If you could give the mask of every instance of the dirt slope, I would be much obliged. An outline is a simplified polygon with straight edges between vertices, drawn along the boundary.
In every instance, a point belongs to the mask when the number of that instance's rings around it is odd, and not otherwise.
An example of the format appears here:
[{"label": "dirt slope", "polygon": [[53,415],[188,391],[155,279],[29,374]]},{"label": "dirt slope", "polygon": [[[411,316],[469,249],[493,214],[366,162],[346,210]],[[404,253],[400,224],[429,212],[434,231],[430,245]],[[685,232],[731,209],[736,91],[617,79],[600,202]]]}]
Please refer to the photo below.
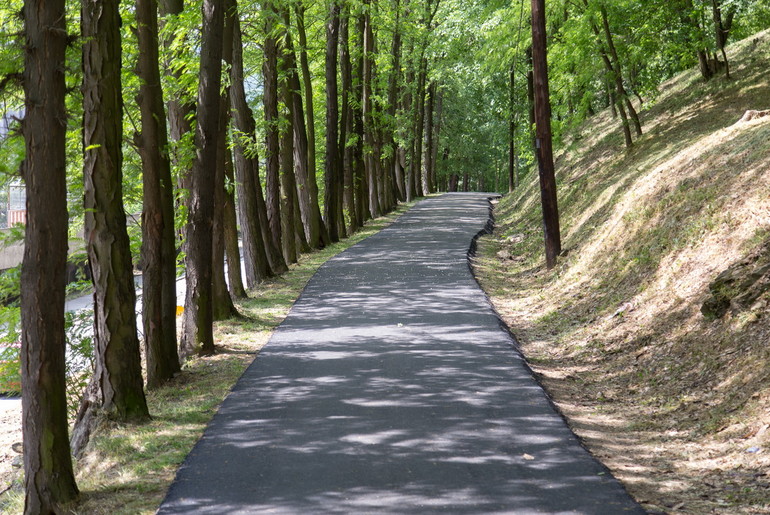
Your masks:
[{"label": "dirt slope", "polygon": [[[747,110],[770,110],[770,30],[731,46],[732,81],[719,78],[704,84],[695,70],[684,73],[661,86],[658,99],[641,107],[645,133],[629,152],[624,150],[619,123],[606,111],[569,136],[556,164],[565,255],[553,271],[544,270],[537,177],[530,177],[520,192],[506,196],[496,208],[497,226],[494,236],[482,238],[476,269],[483,286],[520,341],[520,346],[552,396],[592,451],[601,458],[650,511],[672,513],[770,513],[770,293],[759,287],[770,281],[761,246],[770,239],[770,116],[743,117]],[[752,262],[733,272],[744,278],[753,270],[755,294],[748,302],[733,302],[722,317],[704,316],[700,307],[713,296],[708,284],[748,256]],[[746,288],[734,280],[729,288]],[[727,291],[731,298],[743,292]]]}]

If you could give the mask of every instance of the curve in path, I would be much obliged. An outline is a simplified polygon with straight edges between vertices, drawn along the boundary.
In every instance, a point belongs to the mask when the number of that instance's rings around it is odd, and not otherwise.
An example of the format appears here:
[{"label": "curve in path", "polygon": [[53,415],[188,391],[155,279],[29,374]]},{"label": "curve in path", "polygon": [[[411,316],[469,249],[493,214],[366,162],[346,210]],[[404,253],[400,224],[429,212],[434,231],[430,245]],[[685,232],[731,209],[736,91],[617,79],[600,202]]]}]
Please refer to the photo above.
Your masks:
[{"label": "curve in path", "polygon": [[391,226],[328,261],[314,276],[282,325],[233,389],[180,470],[160,510],[160,514],[191,513],[404,513],[644,513],[611,474],[585,451],[536,382],[470,272],[466,255],[471,239],[489,223],[489,194],[449,194],[420,202]]}]

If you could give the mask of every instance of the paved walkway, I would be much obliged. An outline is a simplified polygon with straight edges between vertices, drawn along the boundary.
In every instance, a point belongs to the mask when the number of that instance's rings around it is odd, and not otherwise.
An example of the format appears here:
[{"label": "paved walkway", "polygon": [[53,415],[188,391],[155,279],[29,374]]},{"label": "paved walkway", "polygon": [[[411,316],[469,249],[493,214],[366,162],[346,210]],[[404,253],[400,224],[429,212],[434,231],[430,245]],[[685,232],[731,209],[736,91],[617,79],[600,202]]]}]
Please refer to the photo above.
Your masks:
[{"label": "paved walkway", "polygon": [[644,513],[609,473],[584,450],[537,385],[470,272],[466,256],[472,238],[485,227],[490,212],[486,194],[451,194],[422,201],[394,224],[329,261],[315,275],[283,324],[235,387],[180,470],[159,513],[423,514],[428,513]]}]

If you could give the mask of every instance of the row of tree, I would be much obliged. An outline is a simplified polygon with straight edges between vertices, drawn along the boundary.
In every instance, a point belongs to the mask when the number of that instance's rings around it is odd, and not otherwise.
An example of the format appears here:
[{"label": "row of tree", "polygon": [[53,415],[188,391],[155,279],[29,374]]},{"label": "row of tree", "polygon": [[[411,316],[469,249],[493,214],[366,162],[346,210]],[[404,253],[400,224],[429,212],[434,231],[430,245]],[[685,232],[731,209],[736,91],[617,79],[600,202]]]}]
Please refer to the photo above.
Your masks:
[{"label": "row of tree", "polygon": [[[73,37],[72,14],[64,0],[28,0],[23,5],[23,71],[6,74],[4,86],[12,91],[14,79],[23,92],[24,106],[21,132],[26,146],[20,172],[28,191],[28,213],[21,281],[22,367],[26,509],[28,513],[58,512],[78,496],[69,454],[83,449],[99,415],[130,423],[148,419],[135,308],[134,266],[136,260],[143,274],[142,319],[147,389],[161,385],[180,370],[180,356],[214,354],[213,321],[237,314],[232,300],[246,295],[240,266],[238,220],[248,289],[283,271],[303,253],[335,242],[402,202],[436,190],[434,113],[435,85],[427,85],[427,45],[439,2],[414,2],[404,11],[397,1],[386,14],[367,1],[314,4],[311,13],[321,18],[325,45],[321,60],[310,54],[306,24],[308,6],[301,2],[264,2],[241,9],[235,0],[210,0],[185,5],[180,1],[137,0],[129,8],[118,0],[87,1],[80,6],[79,38]],[[68,222],[68,165],[82,165],[84,238],[94,290],[95,369],[69,440],[65,397],[64,268],[67,260]],[[133,260],[126,218],[126,156],[135,162],[134,153],[141,161],[141,256]],[[316,151],[313,67],[324,64],[324,152]],[[176,270],[181,240],[187,289],[180,342],[176,338]],[[82,141],[68,150],[67,131],[74,110],[79,116]],[[262,118],[252,110],[255,79],[259,82]],[[80,71],[73,72],[69,55],[74,45],[80,50]],[[259,45],[261,60],[244,61],[244,50]],[[138,80],[132,85],[123,72],[128,59]],[[322,190],[317,183],[316,166],[320,160],[324,170]],[[382,44],[392,49],[388,61],[376,49]],[[83,108],[67,111],[74,98]],[[175,224],[175,212],[183,215],[183,224]],[[66,86],[75,79],[79,93]],[[198,83],[195,95],[185,85]],[[244,26],[252,32],[248,41],[244,38]],[[135,129],[126,135],[127,122]]]}]

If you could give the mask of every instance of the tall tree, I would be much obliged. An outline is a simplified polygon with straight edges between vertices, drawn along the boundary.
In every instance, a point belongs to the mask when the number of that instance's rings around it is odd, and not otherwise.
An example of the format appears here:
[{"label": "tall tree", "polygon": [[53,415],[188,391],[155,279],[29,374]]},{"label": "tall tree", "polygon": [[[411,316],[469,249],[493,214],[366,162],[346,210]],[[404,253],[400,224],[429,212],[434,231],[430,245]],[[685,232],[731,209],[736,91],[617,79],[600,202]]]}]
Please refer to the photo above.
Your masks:
[{"label": "tall tree", "polygon": [[[313,96],[312,79],[310,71],[307,46],[308,47],[305,23],[305,2],[298,2],[296,6],[297,27],[300,49],[300,62],[302,73],[302,80],[304,92],[305,105],[307,148],[307,184],[310,206],[313,211],[311,225],[317,223],[320,237],[320,244],[325,246],[330,242],[328,232],[322,218],[319,203],[319,194],[316,169],[316,147],[315,120]],[[313,246],[313,238],[309,243]],[[300,188],[304,187],[300,183]]]},{"label": "tall tree", "polygon": [[[212,315],[214,320],[224,320],[238,314],[228,290],[225,274],[225,203],[226,195],[225,188],[226,166],[231,160],[228,142],[228,133],[230,97],[230,84],[228,80],[223,86],[220,99],[219,120],[218,129],[216,133],[217,143],[217,162],[214,171],[214,208],[212,224]],[[232,62],[233,44],[233,17],[229,15],[234,9],[234,0],[222,0],[223,7],[225,11],[222,40],[222,60],[227,63]],[[240,267],[239,261],[235,266]]]},{"label": "tall tree", "polygon": [[122,179],[123,108],[121,78],[121,49],[119,0],[83,1],[81,22],[84,41],[82,58],[83,68],[83,130],[85,197],[85,236],[94,287],[94,316],[95,368],[90,393],[79,416],[79,426],[85,428],[90,424],[87,412],[98,408],[120,421],[143,421],[149,418],[143,387],[135,310],[136,298],[123,198]]},{"label": "tall tree", "polygon": [[[294,173],[297,185],[297,191],[296,195],[302,223],[308,244],[313,248],[320,248],[325,245],[324,239],[328,240],[328,235],[324,238],[325,227],[322,220],[317,195],[317,185],[314,185],[315,179],[315,172],[310,172],[311,165],[309,158],[311,151],[309,144],[309,133],[306,127],[306,119],[304,113],[300,79],[291,35],[288,29],[291,25],[290,20],[289,9],[284,9],[283,14],[285,29],[283,41],[283,66],[286,76],[285,81],[289,98],[285,99],[291,118],[290,122],[293,129],[294,165]],[[305,89],[309,87],[306,80]]]},{"label": "tall tree", "polygon": [[326,43],[325,66],[326,94],[326,136],[325,159],[325,207],[326,223],[331,241],[336,243],[340,238],[340,224],[338,208],[341,203],[339,197],[339,186],[338,130],[339,116],[337,78],[339,29],[340,21],[340,6],[337,0],[331,0],[326,24]]},{"label": "tall tree", "polygon": [[24,83],[25,114],[22,126],[26,150],[21,172],[26,185],[27,219],[21,275],[22,364],[22,418],[25,500],[24,514],[61,513],[79,497],[72,466],[67,430],[67,405],[65,395],[65,269],[67,257],[67,227],[68,221],[65,154],[66,129],[65,94],[65,53],[67,38],[64,0],[25,0],[24,5]]},{"label": "tall tree", "polygon": [[154,388],[171,378],[181,369],[176,344],[176,258],[172,184],[162,87],[160,83],[157,0],[136,0],[137,35],[139,48],[138,75],[142,81],[137,101],[141,111],[141,131],[135,138],[142,159],[143,177],[142,251],[143,280],[142,301],[142,313],[148,388]]},{"label": "tall tree", "polygon": [[263,10],[265,18],[265,31],[263,71],[264,86],[263,97],[266,128],[266,195],[267,213],[269,225],[275,248],[281,248],[280,182],[280,142],[278,96],[278,29],[279,15],[273,1],[268,0],[263,3]]},{"label": "tall tree", "polygon": [[242,37],[239,18],[235,10],[233,14],[234,20],[233,58],[231,65],[231,99],[234,130],[234,142],[236,185],[238,196],[238,203],[243,239],[244,257],[247,287],[253,288],[273,273],[268,258],[268,248],[274,245],[272,236],[267,226],[268,222],[264,199],[259,200],[262,195],[259,174],[259,159],[256,152],[255,123],[252,111],[246,100],[243,71]]},{"label": "tall tree", "polygon": [[532,0],[531,6],[532,12],[532,49],[535,107],[536,147],[540,176],[541,196],[544,224],[546,260],[547,268],[555,267],[557,257],[561,250],[558,208],[552,146],[550,97],[549,90],[546,50],[546,25],[544,0]]},{"label": "tall tree", "polygon": [[196,155],[191,173],[189,207],[188,237],[186,261],[186,296],[183,323],[182,351],[186,356],[194,353],[209,355],[215,352],[213,336],[212,307],[212,233],[214,176],[212,172],[217,165],[217,134],[219,127],[222,45],[224,17],[222,2],[214,0],[204,0],[202,6],[203,21],[195,139]]}]

